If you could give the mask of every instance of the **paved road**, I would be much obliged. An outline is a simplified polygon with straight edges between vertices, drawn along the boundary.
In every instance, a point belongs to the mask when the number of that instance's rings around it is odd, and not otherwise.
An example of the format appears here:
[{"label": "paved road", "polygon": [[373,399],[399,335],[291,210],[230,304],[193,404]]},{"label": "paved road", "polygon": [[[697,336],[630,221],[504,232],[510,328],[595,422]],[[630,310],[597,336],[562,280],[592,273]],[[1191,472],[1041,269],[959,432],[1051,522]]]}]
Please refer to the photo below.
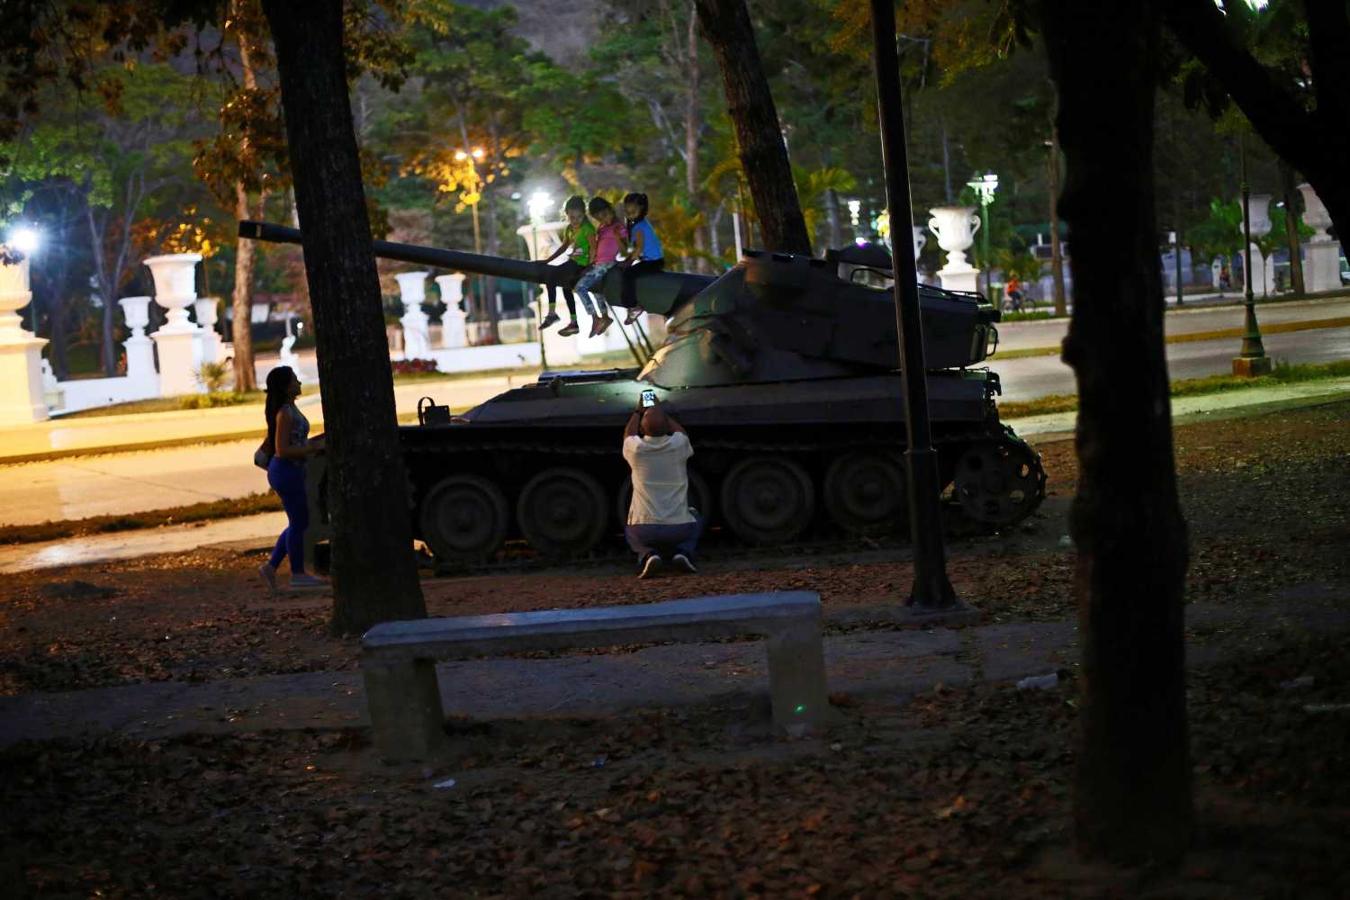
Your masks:
[{"label": "paved road", "polygon": [[[1169,310],[1165,319],[1166,334],[1170,336],[1211,332],[1242,327],[1244,323],[1244,308],[1238,304],[1225,306]],[[1350,317],[1350,298],[1344,299],[1269,303],[1257,305],[1259,323],[1272,325],[1300,321],[1336,319]],[[1000,349],[1005,351],[1058,346],[1067,332],[1068,319],[1008,323],[1000,326]]]},{"label": "paved road", "polygon": [[[989,366],[1001,376],[1005,399],[1023,401],[1049,395],[1074,393],[1076,389],[1071,370],[1056,356],[1027,357],[1000,362],[996,354]],[[1273,334],[1264,337],[1266,353],[1278,362],[1311,363],[1350,359],[1350,327]],[[1230,373],[1232,357],[1240,350],[1240,339],[1231,338],[1222,340],[1167,344],[1169,371],[1172,380],[1179,380]]]}]

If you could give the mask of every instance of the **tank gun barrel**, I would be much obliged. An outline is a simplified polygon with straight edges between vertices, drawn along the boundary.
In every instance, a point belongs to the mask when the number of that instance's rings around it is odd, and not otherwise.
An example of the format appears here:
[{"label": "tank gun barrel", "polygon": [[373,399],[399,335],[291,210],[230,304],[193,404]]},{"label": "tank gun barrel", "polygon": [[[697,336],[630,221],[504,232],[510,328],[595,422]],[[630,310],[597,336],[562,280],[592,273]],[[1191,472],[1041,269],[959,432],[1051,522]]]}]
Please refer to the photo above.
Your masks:
[{"label": "tank gun barrel", "polygon": [[[434,267],[460,272],[512,279],[541,284],[565,284],[566,275],[540,262],[507,258],[379,240],[374,240],[373,245],[375,257]],[[239,222],[239,237],[276,243],[302,244],[301,230],[271,223],[244,220]]]}]

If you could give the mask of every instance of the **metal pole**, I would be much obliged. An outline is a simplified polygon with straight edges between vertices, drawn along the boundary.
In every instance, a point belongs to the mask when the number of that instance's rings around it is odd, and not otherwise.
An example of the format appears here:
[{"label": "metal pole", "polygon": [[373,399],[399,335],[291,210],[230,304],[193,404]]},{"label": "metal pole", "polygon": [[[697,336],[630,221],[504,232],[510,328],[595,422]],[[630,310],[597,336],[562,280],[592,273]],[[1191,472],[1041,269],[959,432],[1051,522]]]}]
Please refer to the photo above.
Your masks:
[{"label": "metal pole", "polygon": [[1239,131],[1240,169],[1244,243],[1244,281],[1245,331],[1238,359],[1234,361],[1234,374],[1257,375],[1270,372],[1270,364],[1266,356],[1254,308],[1254,294],[1252,280],[1252,242],[1250,230],[1250,220],[1249,201],[1250,197],[1245,149],[1245,135]]},{"label": "metal pole", "polygon": [[937,460],[931,439],[916,265],[912,241],[893,237],[912,231],[912,209],[908,177],[906,141],[900,85],[893,0],[871,0],[873,33],[883,155],[886,176],[889,219],[891,224],[895,298],[907,435],[908,491],[909,515],[914,552],[915,577],[907,604],[931,610],[954,606],[957,600],[947,575],[938,504],[940,488]]},{"label": "metal pole", "polygon": [[990,198],[986,189],[981,189],[981,202],[983,221],[981,230],[982,234],[983,260],[985,268],[985,294],[990,303],[995,303],[992,288],[992,261],[990,257],[990,226],[988,212]]}]

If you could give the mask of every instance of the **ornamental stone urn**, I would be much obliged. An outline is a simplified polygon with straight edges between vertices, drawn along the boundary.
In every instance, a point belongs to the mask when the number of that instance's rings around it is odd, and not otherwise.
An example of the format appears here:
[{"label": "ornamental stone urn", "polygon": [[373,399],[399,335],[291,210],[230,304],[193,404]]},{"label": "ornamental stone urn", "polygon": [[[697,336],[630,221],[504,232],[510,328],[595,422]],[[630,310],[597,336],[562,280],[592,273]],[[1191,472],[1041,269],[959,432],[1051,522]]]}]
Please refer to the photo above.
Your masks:
[{"label": "ornamental stone urn", "polygon": [[188,307],[196,301],[195,268],[202,258],[200,254],[164,254],[146,259],[145,264],[150,268],[155,286],[155,302],[167,311],[166,323],[153,334],[158,353],[161,396],[174,396],[205,392],[196,374],[201,364],[202,347],[200,339],[201,329],[189,320]]},{"label": "ornamental stone urn", "polygon": [[31,300],[31,293],[29,287],[29,261],[26,257],[13,263],[0,263],[0,342],[32,339],[33,335],[23,328],[22,319],[18,314],[19,310],[27,306]]},{"label": "ornamental stone urn", "polygon": [[1251,194],[1249,200],[1250,230],[1252,237],[1258,239],[1269,234],[1273,227],[1269,215],[1269,208],[1273,196],[1269,194]]},{"label": "ornamental stone urn", "polygon": [[404,312],[400,319],[403,328],[404,338],[403,358],[407,360],[431,358],[428,317],[421,307],[425,297],[425,282],[430,272],[419,271],[415,272],[398,273],[395,277],[399,285]]},{"label": "ornamental stone urn", "polygon": [[937,236],[939,245],[947,254],[947,262],[938,272],[942,288],[973,293],[978,291],[978,270],[971,266],[966,257],[966,252],[973,243],[975,233],[979,230],[981,223],[974,207],[953,207],[932,208],[928,228]]},{"label": "ornamental stone urn", "polygon": [[144,261],[151,271],[155,288],[155,302],[167,311],[167,322],[157,333],[165,334],[184,333],[195,333],[198,329],[189,319],[187,307],[196,301],[195,276],[196,265],[203,259],[200,254],[183,253],[162,255],[148,258]]},{"label": "ornamental stone urn", "polygon": [[1340,288],[1340,246],[1327,231],[1333,223],[1328,211],[1310,184],[1305,183],[1297,186],[1304,198],[1305,210],[1302,218],[1305,224],[1314,229],[1314,234],[1309,241],[1303,244],[1305,288],[1310,292],[1328,291]]}]

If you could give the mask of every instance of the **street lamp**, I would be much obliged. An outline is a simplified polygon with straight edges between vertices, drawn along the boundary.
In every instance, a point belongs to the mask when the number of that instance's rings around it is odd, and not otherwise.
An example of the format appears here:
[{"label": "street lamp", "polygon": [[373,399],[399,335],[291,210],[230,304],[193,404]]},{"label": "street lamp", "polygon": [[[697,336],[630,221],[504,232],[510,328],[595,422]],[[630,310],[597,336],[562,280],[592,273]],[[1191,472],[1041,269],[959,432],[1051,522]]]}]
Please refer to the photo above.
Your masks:
[{"label": "street lamp", "polygon": [[[466,164],[473,174],[472,197],[471,207],[474,238],[475,253],[482,254],[482,246],[478,206],[481,188],[481,181],[476,164],[484,158],[486,152],[480,147],[475,147],[469,150],[461,149],[456,150],[454,156],[455,161]],[[480,312],[488,309],[489,300],[485,296],[485,281],[482,275],[474,275],[474,293],[479,304]]]},{"label": "street lamp", "polygon": [[1250,198],[1245,151],[1245,136],[1239,131],[1240,173],[1244,244],[1244,283],[1245,329],[1239,356],[1232,359],[1232,372],[1239,376],[1257,376],[1271,373],[1272,361],[1266,356],[1254,308],[1254,295],[1252,281],[1252,243],[1250,213]]},{"label": "street lamp", "polygon": [[[11,230],[5,241],[5,246],[10,249],[22,253],[24,258],[29,258],[36,252],[41,242],[41,235],[39,231],[29,226],[20,225]],[[35,334],[37,330],[38,306],[37,302],[30,302],[29,306],[30,314],[30,330]]]},{"label": "street lamp", "polygon": [[[542,190],[537,190],[531,194],[526,204],[531,224],[532,239],[531,244],[531,253],[536,259],[542,256],[538,244],[537,227],[544,220],[553,203],[552,195]],[[546,371],[548,366],[547,361],[544,329],[538,328],[541,357],[541,368]],[[538,322],[542,322],[544,314],[544,295],[546,288],[541,284],[539,291],[539,313]]]},{"label": "street lamp", "polygon": [[977,194],[982,209],[982,221],[981,225],[983,258],[985,270],[985,292],[989,300],[993,303],[991,282],[992,270],[992,262],[990,258],[990,226],[988,208],[993,199],[998,187],[998,175],[987,171],[984,175],[967,183]]},{"label": "street lamp", "polygon": [[861,242],[861,237],[857,233],[860,222],[861,201],[858,199],[851,199],[847,201],[847,207],[850,215],[851,225],[855,235],[855,242]]}]

